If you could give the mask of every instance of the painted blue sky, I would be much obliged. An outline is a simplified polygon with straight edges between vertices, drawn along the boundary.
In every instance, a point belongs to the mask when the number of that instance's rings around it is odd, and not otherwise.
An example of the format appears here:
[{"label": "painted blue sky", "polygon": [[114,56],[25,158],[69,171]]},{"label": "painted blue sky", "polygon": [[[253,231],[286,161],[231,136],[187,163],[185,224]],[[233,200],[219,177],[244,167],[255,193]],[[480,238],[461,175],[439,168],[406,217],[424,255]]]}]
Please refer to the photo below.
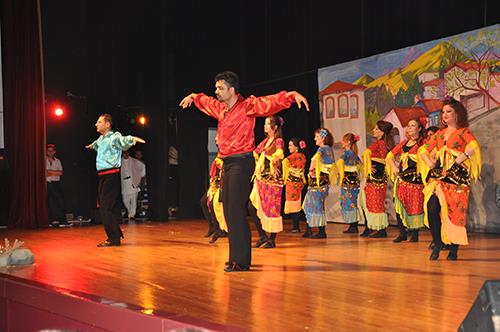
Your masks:
[{"label": "painted blue sky", "polygon": [[[351,83],[358,79],[362,74],[367,74],[374,78],[376,78],[387,73],[391,72],[399,67],[403,67],[413,60],[421,54],[427,51],[439,43],[455,37],[456,36],[450,36],[444,38],[380,54],[365,58],[318,69],[318,87],[320,91],[333,82],[337,80],[341,80]],[[500,24],[456,35],[460,38],[465,38],[469,35],[474,35],[480,30],[500,30]]]}]

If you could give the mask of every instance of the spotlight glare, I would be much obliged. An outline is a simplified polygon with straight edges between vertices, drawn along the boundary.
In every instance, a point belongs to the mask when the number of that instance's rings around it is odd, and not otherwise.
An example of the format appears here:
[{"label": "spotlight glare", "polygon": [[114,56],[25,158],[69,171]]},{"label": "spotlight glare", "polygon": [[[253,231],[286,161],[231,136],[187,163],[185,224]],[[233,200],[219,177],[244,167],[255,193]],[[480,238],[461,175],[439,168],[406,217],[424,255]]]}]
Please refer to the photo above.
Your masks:
[{"label": "spotlight glare", "polygon": [[64,111],[61,107],[57,107],[54,111],[55,116],[59,117],[63,116],[64,112]]},{"label": "spotlight glare", "polygon": [[146,124],[146,120],[145,116],[140,116],[139,119],[139,123],[144,126]]}]

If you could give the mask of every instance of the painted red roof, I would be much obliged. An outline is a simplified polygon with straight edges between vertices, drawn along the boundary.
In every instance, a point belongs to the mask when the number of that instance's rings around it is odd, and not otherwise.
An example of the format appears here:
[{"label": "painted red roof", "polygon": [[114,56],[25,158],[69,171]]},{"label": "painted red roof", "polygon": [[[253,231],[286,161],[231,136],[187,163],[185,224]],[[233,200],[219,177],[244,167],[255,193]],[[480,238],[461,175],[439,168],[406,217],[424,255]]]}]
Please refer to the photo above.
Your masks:
[{"label": "painted red roof", "polygon": [[425,111],[420,107],[405,108],[395,107],[393,109],[396,115],[400,121],[402,126],[405,127],[411,119],[419,119],[422,117],[427,117],[427,115]]},{"label": "painted red roof", "polygon": [[424,105],[428,112],[434,112],[442,109],[443,105],[443,102],[439,99],[423,99],[421,100],[420,100]]},{"label": "painted red roof", "polygon": [[458,67],[464,71],[475,70],[479,70],[480,68],[479,64],[477,63],[457,63],[452,65],[445,70],[445,72],[447,72],[453,68],[456,67]]},{"label": "painted red roof", "polygon": [[363,90],[366,88],[365,87],[338,80],[329,85],[324,89],[319,92],[319,96],[321,97],[325,95],[332,94],[334,94],[344,92],[355,90]]},{"label": "painted red roof", "polygon": [[436,86],[442,83],[443,81],[443,79],[438,79],[440,78],[429,81],[424,82],[423,85],[424,87],[429,86]]}]

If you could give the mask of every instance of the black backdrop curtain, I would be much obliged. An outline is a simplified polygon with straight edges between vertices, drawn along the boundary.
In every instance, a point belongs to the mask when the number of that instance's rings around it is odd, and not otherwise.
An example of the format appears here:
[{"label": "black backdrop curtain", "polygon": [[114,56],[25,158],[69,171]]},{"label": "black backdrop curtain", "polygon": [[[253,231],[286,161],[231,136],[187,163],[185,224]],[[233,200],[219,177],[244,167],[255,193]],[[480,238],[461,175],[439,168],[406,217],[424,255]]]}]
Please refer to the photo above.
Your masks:
[{"label": "black backdrop curtain", "polygon": [[30,228],[47,226],[47,201],[45,177],[45,119],[42,52],[40,26],[40,7],[39,0],[3,0],[2,36],[4,96],[5,132],[5,140],[10,169],[10,205],[8,226],[13,227],[23,227]]}]

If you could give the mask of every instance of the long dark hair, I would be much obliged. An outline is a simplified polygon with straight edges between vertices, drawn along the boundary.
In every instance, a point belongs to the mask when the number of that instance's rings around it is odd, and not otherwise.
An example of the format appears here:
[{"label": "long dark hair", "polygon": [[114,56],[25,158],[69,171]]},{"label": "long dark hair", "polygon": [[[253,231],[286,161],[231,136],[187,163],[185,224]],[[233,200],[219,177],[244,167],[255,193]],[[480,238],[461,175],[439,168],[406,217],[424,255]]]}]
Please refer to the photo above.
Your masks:
[{"label": "long dark hair", "polygon": [[[465,128],[469,126],[468,118],[468,114],[467,110],[463,104],[455,99],[451,97],[449,97],[445,99],[443,103],[443,107],[447,105],[451,107],[455,112],[457,115],[457,127],[458,129],[463,128]],[[448,127],[443,122],[441,116],[441,127],[442,129]],[[441,115],[442,117],[442,113],[441,111]]]},{"label": "long dark hair", "polygon": [[[291,141],[295,147],[296,146],[298,148],[298,152],[303,153],[304,153],[306,146],[306,145],[305,141],[301,140],[298,138],[292,138],[288,141]],[[305,147],[303,149],[301,146],[301,145]]]},{"label": "long dark hair", "polygon": [[276,115],[272,115],[274,116],[269,116],[265,119],[267,120],[268,118],[270,121],[270,123],[273,128],[276,127],[275,132],[274,139],[281,138],[282,138],[282,132],[283,120],[280,116]]},{"label": "long dark hair", "polygon": [[394,146],[394,140],[393,136],[391,132],[393,128],[393,127],[392,123],[386,121],[380,120],[376,124],[378,128],[379,129],[384,133],[382,138],[385,142],[390,151]]},{"label": "long dark hair", "polygon": [[411,121],[415,121],[419,127],[418,136],[416,140],[417,145],[421,145],[425,138],[425,133],[426,131],[423,124],[422,123],[419,118],[415,118],[410,120],[409,119],[408,123]]}]

